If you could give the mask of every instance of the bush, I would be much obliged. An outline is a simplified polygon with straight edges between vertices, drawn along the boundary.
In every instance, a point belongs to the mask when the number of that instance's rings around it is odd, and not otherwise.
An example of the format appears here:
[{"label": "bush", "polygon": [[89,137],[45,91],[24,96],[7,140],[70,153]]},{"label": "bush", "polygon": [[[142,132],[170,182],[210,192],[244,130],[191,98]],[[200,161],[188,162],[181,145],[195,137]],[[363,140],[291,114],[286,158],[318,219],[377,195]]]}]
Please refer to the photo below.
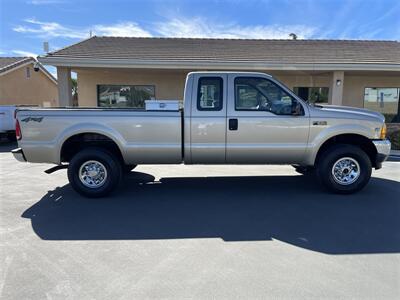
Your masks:
[{"label": "bush", "polygon": [[392,144],[392,149],[395,150],[400,150],[400,123],[393,123],[391,124],[387,124],[388,133],[387,135]]}]

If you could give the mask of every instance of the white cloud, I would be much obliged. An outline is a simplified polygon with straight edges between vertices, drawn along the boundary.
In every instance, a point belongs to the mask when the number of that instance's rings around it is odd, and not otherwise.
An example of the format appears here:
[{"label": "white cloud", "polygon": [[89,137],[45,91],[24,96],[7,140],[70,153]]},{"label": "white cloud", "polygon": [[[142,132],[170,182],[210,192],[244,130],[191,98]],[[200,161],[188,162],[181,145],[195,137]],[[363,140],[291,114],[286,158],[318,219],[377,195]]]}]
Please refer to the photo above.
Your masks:
[{"label": "white cloud", "polygon": [[89,31],[85,32],[80,29],[74,29],[66,27],[56,22],[45,22],[39,21],[33,18],[24,20],[29,25],[20,25],[13,28],[14,31],[22,33],[29,33],[37,36],[43,38],[54,38],[58,37],[71,38],[77,38],[82,39],[88,37]]},{"label": "white cloud", "polygon": [[33,57],[35,58],[39,55],[37,54],[32,52],[21,50],[12,50],[11,52],[16,55],[21,56]]},{"label": "white cloud", "polygon": [[149,37],[151,36],[150,32],[147,31],[140,27],[137,23],[131,22],[122,22],[112,25],[95,25],[93,28],[93,33],[97,35],[112,36],[137,37]]},{"label": "white cloud", "polygon": [[95,35],[104,36],[139,37],[149,37],[154,36],[171,37],[210,38],[242,38],[265,39],[288,39],[290,33],[295,33],[299,39],[309,38],[314,36],[316,32],[316,28],[303,25],[265,25],[241,26],[235,23],[219,23],[211,22],[201,17],[191,18],[174,17],[162,22],[154,23],[149,29],[145,29],[135,22],[121,22],[113,24],[99,24],[84,28],[74,28],[65,26],[55,22],[45,22],[37,20],[33,18],[24,20],[26,24],[17,26],[13,28],[14,31],[22,33],[29,34],[42,38],[62,38],[83,39],[89,37],[90,32]]},{"label": "white cloud", "polygon": [[58,38],[56,37],[64,38],[81,39],[88,38],[91,32],[96,35],[117,36],[121,36],[130,37],[134,36],[139,37],[148,37],[152,35],[149,32],[140,27],[137,23],[131,22],[125,22],[109,25],[101,24],[86,28],[73,28],[62,25],[56,22],[44,22],[32,18],[23,20],[28,25],[20,25],[13,28],[14,31],[21,33],[32,34],[41,38]]},{"label": "white cloud", "polygon": [[65,1],[63,0],[31,0],[26,2],[29,4],[36,5],[43,5],[56,4],[65,3]]},{"label": "white cloud", "polygon": [[156,23],[154,31],[162,36],[175,37],[217,38],[243,38],[266,39],[284,39],[289,38],[289,33],[296,33],[299,39],[312,37],[316,30],[315,28],[302,25],[267,25],[241,26],[234,23],[216,23],[210,22],[202,18],[198,17],[193,19],[181,18],[173,18],[163,22]]}]

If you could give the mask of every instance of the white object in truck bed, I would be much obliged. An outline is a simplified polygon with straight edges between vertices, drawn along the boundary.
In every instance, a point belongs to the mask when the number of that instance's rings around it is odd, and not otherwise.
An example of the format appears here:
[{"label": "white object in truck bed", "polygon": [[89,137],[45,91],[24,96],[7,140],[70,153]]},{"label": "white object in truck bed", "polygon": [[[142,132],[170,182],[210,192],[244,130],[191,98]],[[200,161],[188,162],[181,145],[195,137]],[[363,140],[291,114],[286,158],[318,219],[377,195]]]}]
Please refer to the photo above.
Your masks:
[{"label": "white object in truck bed", "polygon": [[178,100],[146,100],[145,103],[145,108],[146,110],[159,111],[179,111],[179,107],[180,101]]}]

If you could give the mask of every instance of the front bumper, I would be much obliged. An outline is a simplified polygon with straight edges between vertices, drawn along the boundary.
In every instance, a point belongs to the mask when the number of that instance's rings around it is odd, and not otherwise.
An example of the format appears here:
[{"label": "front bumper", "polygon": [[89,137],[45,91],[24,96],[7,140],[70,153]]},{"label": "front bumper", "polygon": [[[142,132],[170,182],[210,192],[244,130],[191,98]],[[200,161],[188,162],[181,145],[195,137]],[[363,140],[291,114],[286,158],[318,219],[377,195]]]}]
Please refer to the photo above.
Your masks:
[{"label": "front bumper", "polygon": [[374,144],[377,151],[376,159],[375,163],[375,167],[376,169],[380,169],[382,167],[382,163],[387,159],[390,154],[391,146],[391,144],[389,140],[372,140],[373,144]]},{"label": "front bumper", "polygon": [[25,162],[27,161],[25,157],[22,149],[20,148],[16,148],[11,151],[15,159],[21,162]]}]

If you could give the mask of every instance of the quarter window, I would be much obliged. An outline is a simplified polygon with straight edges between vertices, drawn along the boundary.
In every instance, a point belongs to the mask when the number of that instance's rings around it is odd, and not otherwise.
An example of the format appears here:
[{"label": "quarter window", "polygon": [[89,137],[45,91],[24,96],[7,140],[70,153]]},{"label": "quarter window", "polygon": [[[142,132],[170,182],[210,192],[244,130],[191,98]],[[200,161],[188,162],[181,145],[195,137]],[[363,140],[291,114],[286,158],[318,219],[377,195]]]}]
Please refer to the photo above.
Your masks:
[{"label": "quarter window", "polygon": [[300,103],[280,87],[271,81],[263,78],[249,77],[237,77],[235,80],[235,109],[239,111],[241,110],[254,111],[268,111],[278,115],[301,115],[305,113]]},{"label": "quarter window", "polygon": [[145,108],[145,100],[150,100],[155,98],[155,87],[151,85],[98,85],[98,107],[113,107],[122,108],[126,107],[137,108]]},{"label": "quarter window", "polygon": [[198,86],[197,106],[198,110],[203,111],[219,111],[222,109],[223,89],[223,82],[222,78],[218,77],[203,77],[199,79]]}]

